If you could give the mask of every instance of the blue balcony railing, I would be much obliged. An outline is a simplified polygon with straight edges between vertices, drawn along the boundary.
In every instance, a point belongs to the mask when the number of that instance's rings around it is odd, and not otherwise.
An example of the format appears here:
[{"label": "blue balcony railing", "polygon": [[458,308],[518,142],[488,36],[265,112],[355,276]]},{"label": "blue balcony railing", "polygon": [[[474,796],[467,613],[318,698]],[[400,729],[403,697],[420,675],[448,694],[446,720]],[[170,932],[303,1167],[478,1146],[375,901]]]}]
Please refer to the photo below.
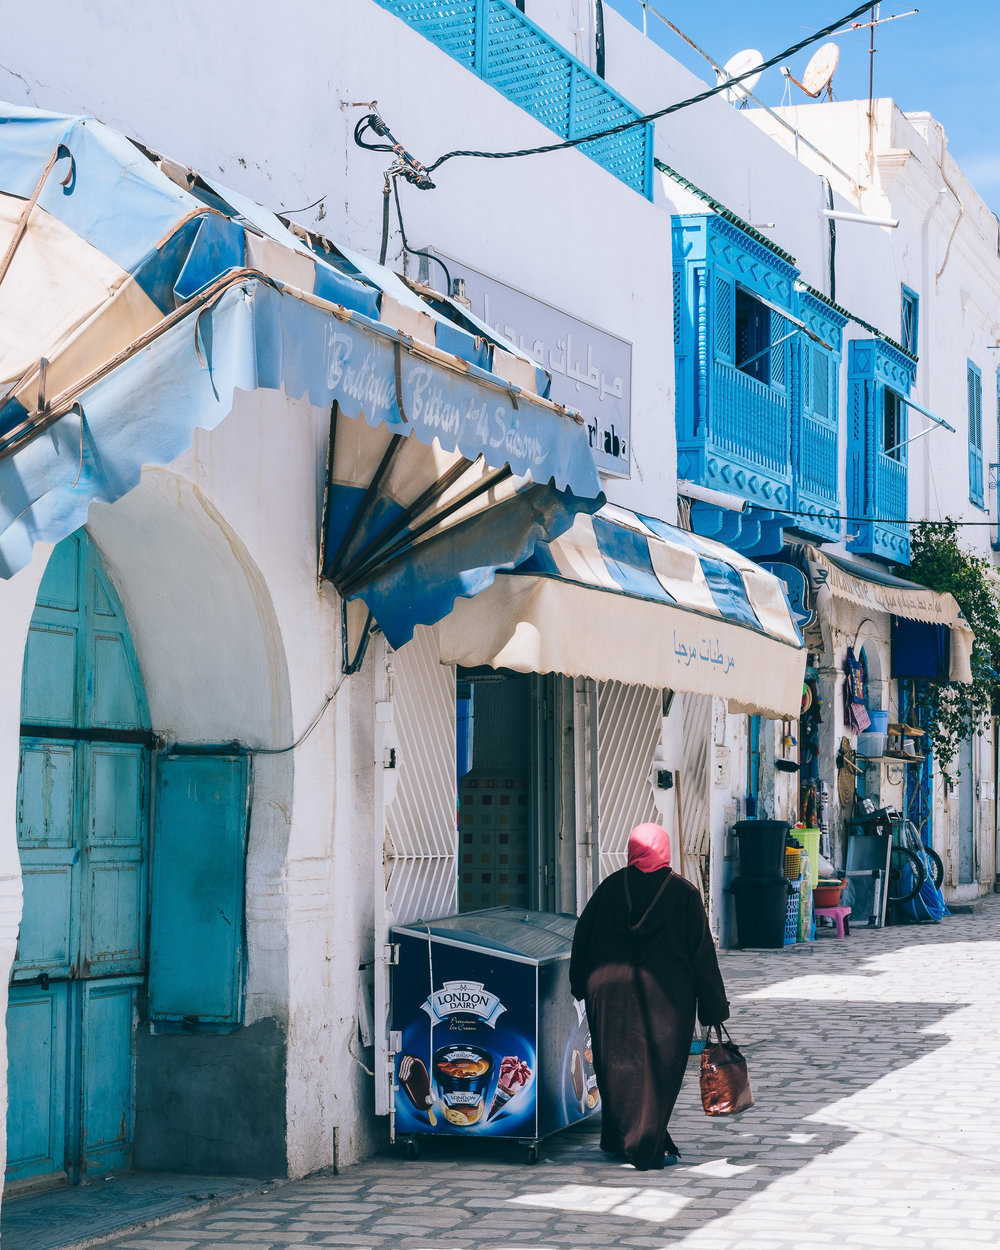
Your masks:
[{"label": "blue balcony railing", "polygon": [[716,450],[724,450],[746,463],[770,472],[783,479],[789,477],[789,423],[787,395],[751,377],[732,365],[715,362],[714,406],[709,437]]},{"label": "blue balcony railing", "polygon": [[[375,0],[563,139],[573,139],[639,119],[640,113],[515,7],[509,0]],[[632,189],[652,200],[653,126],[647,122],[611,136],[580,145],[580,150]]]},{"label": "blue balcony railing", "polygon": [[902,564],[910,563],[907,495],[907,423],[905,407],[897,399],[898,425],[887,414],[887,395],[907,398],[915,376],[915,360],[883,339],[851,340],[848,355],[849,404],[848,409],[848,506],[852,519],[848,550]]}]

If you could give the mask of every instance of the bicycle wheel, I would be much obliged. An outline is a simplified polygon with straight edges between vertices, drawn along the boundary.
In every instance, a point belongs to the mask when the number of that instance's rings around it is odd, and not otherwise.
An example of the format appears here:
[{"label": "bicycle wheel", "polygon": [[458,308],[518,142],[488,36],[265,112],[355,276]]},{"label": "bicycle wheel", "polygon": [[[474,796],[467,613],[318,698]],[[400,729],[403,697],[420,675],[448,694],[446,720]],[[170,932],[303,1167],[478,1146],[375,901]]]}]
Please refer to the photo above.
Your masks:
[{"label": "bicycle wheel", "polygon": [[888,889],[888,902],[897,904],[904,903],[914,898],[918,894],[926,879],[924,867],[916,853],[903,846],[893,845],[891,850]]},{"label": "bicycle wheel", "polygon": [[931,848],[925,845],[924,848],[924,853],[933,870],[933,883],[937,889],[941,888],[944,878],[944,867],[943,862],[938,854]]}]

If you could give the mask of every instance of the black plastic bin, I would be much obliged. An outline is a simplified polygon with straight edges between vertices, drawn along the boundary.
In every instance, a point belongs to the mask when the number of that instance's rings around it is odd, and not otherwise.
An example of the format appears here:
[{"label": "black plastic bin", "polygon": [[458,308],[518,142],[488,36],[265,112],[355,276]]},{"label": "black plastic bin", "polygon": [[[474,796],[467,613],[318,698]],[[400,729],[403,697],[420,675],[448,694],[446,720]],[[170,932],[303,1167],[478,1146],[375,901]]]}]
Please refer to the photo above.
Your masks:
[{"label": "black plastic bin", "polygon": [[781,948],[784,944],[789,895],[794,887],[784,876],[766,876],[745,876],[735,879],[728,888],[735,900],[738,946],[743,947]]},{"label": "black plastic bin", "polygon": [[784,861],[786,841],[791,827],[787,822],[768,820],[746,820],[734,823],[733,830],[738,840],[740,873],[744,877],[782,877],[784,873]]}]

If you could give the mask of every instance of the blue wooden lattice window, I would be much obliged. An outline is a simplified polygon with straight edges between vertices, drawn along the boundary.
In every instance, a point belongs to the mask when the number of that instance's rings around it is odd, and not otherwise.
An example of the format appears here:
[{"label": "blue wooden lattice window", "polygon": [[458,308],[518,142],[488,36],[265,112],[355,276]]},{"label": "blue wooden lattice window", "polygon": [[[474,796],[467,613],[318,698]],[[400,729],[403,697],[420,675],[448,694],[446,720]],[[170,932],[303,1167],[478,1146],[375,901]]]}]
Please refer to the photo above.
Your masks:
[{"label": "blue wooden lattice window", "polygon": [[982,415],[982,383],[980,370],[970,359],[967,363],[968,424],[969,463],[969,495],[971,502],[980,507],[984,507],[983,442]]},{"label": "blue wooden lattice window", "polygon": [[[598,132],[636,120],[643,115],[520,11],[510,0],[375,0],[383,8],[391,12],[558,135],[567,139]],[[580,146],[580,150],[638,193],[652,200],[653,124],[645,123]]]}]

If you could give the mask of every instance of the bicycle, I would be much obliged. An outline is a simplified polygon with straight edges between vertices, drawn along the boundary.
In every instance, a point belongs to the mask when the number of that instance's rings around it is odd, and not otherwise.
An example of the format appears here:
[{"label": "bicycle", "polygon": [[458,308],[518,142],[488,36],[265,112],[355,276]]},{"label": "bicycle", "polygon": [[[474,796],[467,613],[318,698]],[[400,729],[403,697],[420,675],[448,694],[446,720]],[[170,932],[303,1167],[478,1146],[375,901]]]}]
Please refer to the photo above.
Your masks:
[{"label": "bicycle", "polygon": [[928,855],[938,875],[937,886],[943,878],[943,865],[938,857],[925,847],[913,825],[891,805],[876,810],[872,800],[866,798],[859,800],[864,819],[851,823],[864,826],[891,838],[886,896],[889,904],[903,904],[915,898],[929,877],[923,855]]}]

